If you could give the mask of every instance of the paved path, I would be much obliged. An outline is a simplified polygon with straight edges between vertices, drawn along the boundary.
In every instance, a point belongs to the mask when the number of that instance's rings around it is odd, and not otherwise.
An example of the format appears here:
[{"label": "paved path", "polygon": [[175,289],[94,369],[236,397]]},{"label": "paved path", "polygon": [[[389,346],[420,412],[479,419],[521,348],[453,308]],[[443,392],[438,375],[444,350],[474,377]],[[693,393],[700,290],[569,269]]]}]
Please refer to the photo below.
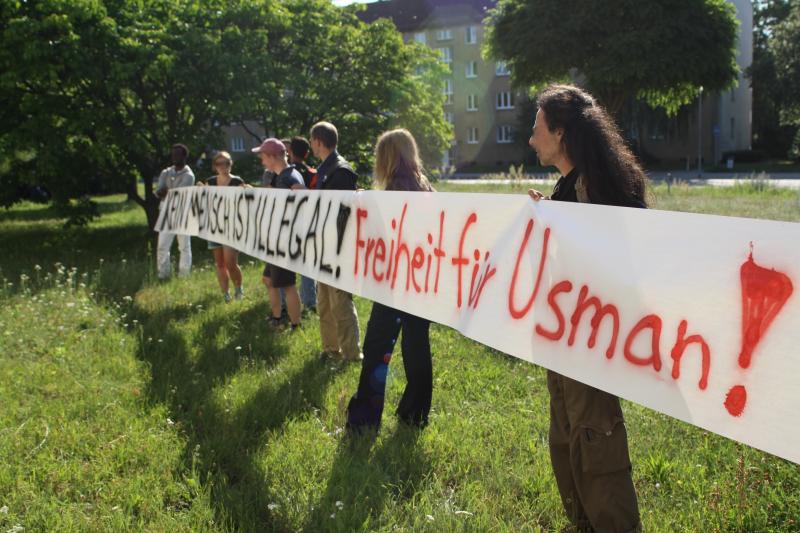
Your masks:
[{"label": "paved path", "polygon": [[[766,179],[749,174],[725,173],[704,173],[700,179],[697,172],[675,171],[677,172],[653,172],[648,174],[653,182],[684,182],[696,186],[714,186],[721,187],[732,186],[738,183],[761,182],[767,181],[770,186],[778,188],[784,188],[800,190],[800,173],[780,173],[772,174]],[[532,178],[522,180],[500,179],[482,179],[480,174],[464,174],[456,178],[448,179],[439,181],[466,185],[487,184],[509,184],[513,182],[517,183],[534,185],[539,184],[553,184],[556,178],[556,174],[534,174]]]}]

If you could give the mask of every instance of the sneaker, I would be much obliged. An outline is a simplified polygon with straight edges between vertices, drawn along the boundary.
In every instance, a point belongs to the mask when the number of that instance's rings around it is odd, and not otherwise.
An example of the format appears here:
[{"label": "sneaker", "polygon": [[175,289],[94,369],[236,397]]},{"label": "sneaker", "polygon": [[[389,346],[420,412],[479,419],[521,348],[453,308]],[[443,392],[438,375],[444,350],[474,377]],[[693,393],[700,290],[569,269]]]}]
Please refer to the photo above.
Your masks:
[{"label": "sneaker", "polygon": [[224,300],[227,304],[228,303],[231,301],[231,296],[229,292],[225,292],[223,295]]},{"label": "sneaker", "polygon": [[267,322],[268,326],[269,326],[276,329],[280,329],[283,325],[283,321],[281,317],[278,317],[270,316],[268,317],[267,318]]},{"label": "sneaker", "polygon": [[239,300],[243,299],[243,291],[242,287],[236,287],[234,293],[234,299],[238,301]]},{"label": "sneaker", "polygon": [[359,362],[363,360],[364,356],[362,352],[358,352],[360,353],[355,357],[345,357],[342,359],[348,362]]}]

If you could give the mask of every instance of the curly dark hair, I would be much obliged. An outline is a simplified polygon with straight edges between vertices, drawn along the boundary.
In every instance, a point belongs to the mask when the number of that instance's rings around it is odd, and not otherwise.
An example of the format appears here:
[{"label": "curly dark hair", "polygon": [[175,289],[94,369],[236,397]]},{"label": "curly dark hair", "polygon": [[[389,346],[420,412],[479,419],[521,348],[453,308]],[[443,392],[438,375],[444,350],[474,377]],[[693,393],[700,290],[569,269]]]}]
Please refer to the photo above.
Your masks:
[{"label": "curly dark hair", "polygon": [[569,159],[583,178],[592,203],[633,207],[647,207],[646,192],[647,177],[636,158],[626,144],[613,120],[588,92],[572,85],[553,85],[542,91],[537,98],[537,104],[545,115],[548,128],[552,133],[560,129],[564,132],[561,142]]}]

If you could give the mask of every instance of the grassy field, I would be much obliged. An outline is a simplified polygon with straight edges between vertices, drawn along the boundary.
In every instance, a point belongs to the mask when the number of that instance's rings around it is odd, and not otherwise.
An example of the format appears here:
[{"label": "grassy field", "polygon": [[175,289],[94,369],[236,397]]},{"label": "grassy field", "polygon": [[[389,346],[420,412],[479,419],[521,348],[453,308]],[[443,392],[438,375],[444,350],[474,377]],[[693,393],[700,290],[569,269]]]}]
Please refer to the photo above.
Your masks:
[{"label": "grassy field", "polygon": [[[0,215],[0,531],[138,530],[159,531],[556,531],[567,525],[551,473],[547,444],[548,402],[543,370],[466,339],[447,327],[432,327],[435,385],[431,425],[420,433],[398,426],[392,412],[404,383],[402,364],[391,365],[384,426],[376,442],[342,440],[343,408],[357,385],[358,366],[319,361],[318,321],[312,316],[297,333],[276,333],[266,328],[267,301],[260,283],[260,265],[243,256],[246,299],[225,305],[219,295],[209,254],[201,240],[194,240],[195,272],[189,279],[158,283],[154,279],[154,259],[140,209],[118,197],[100,198],[103,216],[84,229],[64,229],[49,208],[24,203]],[[800,467],[627,402],[625,406],[636,486],[646,531],[800,531]],[[800,221],[800,196],[795,192],[749,187],[705,190],[673,185],[652,190],[655,208]],[[489,187],[470,192],[525,192],[521,186]],[[358,299],[357,306],[363,326],[371,303]]]}]

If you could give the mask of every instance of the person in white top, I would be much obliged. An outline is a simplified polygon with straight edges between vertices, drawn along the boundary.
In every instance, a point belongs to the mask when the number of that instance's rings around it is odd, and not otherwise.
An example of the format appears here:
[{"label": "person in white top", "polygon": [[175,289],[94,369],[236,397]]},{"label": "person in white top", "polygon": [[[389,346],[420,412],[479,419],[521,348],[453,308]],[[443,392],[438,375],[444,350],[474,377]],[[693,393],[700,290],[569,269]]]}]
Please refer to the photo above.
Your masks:
[{"label": "person in white top", "polygon": [[[181,187],[193,186],[195,182],[194,173],[186,163],[188,156],[188,148],[182,144],[174,144],[171,149],[171,158],[173,165],[163,170],[160,175],[155,193],[158,198],[163,200],[170,189]],[[186,276],[190,273],[192,262],[191,243],[189,235],[177,235],[173,233],[160,232],[158,237],[157,252],[157,262],[158,276],[161,281],[169,278],[171,274],[171,267],[170,252],[173,241],[177,238],[180,255],[179,264],[179,276]]]}]

